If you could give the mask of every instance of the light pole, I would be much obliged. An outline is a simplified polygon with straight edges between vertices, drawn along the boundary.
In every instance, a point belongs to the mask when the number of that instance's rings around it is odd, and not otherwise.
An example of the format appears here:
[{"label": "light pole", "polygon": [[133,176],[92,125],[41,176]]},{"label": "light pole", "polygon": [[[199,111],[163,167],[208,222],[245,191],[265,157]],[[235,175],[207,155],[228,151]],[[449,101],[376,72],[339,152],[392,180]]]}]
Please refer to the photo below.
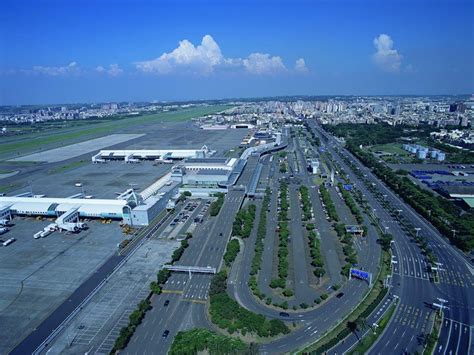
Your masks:
[{"label": "light pole", "polygon": [[456,230],[452,229],[453,235],[453,239],[455,239]]},{"label": "light pole", "polygon": [[422,229],[418,227],[416,228],[414,228],[416,232],[416,237],[418,237],[419,233],[419,231]]},{"label": "light pole", "polygon": [[388,226],[387,226],[383,227],[385,228],[385,233],[387,236],[389,228]]}]

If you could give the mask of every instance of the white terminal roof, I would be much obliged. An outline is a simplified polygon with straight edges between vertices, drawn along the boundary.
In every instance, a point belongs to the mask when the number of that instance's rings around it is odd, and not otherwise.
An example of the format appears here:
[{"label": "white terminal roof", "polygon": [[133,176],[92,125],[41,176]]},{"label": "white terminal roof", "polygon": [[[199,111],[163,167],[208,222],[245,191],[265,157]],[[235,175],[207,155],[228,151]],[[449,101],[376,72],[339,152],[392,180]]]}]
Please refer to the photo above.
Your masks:
[{"label": "white terminal roof", "polygon": [[0,198],[0,205],[4,204],[11,205],[11,210],[24,211],[28,211],[40,213],[47,213],[48,209],[53,205],[57,206],[51,210],[62,212],[70,210],[72,208],[79,208],[79,213],[84,214],[90,214],[113,213],[121,215],[123,207],[128,203],[124,200],[108,199],[92,199],[50,198],[16,197],[5,196]]},{"label": "white terminal roof", "polygon": [[237,163],[238,159],[234,158],[204,158],[202,159],[187,159],[183,164],[186,169],[215,169],[232,170]]},{"label": "white terminal roof", "polygon": [[169,158],[180,158],[178,159],[187,158],[191,158],[196,156],[198,152],[204,152],[209,153],[213,152],[206,149],[180,150],[167,149],[165,150],[154,150],[132,149],[128,149],[126,150],[100,150],[99,154],[103,157],[119,157],[132,156],[137,158],[139,157],[143,158],[150,157],[162,157],[166,155],[168,159]]}]

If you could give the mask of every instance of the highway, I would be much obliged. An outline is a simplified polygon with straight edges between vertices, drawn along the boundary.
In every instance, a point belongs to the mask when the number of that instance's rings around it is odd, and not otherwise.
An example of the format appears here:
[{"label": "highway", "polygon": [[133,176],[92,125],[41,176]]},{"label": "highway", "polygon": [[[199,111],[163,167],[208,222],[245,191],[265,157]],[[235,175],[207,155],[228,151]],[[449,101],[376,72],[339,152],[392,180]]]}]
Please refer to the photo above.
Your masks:
[{"label": "highway", "polygon": [[[420,349],[418,338],[421,334],[429,333],[428,324],[429,315],[434,311],[431,305],[435,302],[439,303],[438,298],[445,300],[448,308],[444,312],[445,319],[438,343],[437,351],[441,354],[469,354],[472,341],[471,328],[473,321],[474,285],[470,266],[463,257],[448,244],[430,224],[419,216],[354,157],[339,145],[338,141],[313,124],[313,129],[321,136],[327,139],[326,147],[340,166],[342,166],[355,185],[362,191],[370,205],[375,209],[375,213],[389,233],[393,235],[395,243],[393,249],[395,266],[392,293],[400,297],[400,301],[392,320],[379,340],[369,352],[376,354],[397,353],[409,353]],[[440,283],[431,283],[426,267],[427,261],[418,246],[414,243],[400,224],[400,218],[404,218],[421,229],[420,235],[426,238],[441,264]],[[356,166],[376,188],[379,194],[373,194],[356,174],[347,166],[346,161],[353,162]],[[396,213],[390,213],[382,206],[387,203],[400,211]]]},{"label": "highway", "polygon": [[[156,354],[166,354],[175,335],[182,330],[187,330],[197,327],[211,327],[206,317],[205,305],[207,301],[209,288],[212,275],[204,274],[194,274],[190,279],[187,273],[179,273],[173,272],[166,284],[161,295],[152,297],[152,310],[148,311],[144,320],[135,333],[127,347],[123,352],[127,354],[142,354],[146,352]],[[259,156],[250,156],[245,167],[234,188],[230,188],[225,198],[224,203],[218,215],[207,219],[204,223],[196,228],[187,248],[180,259],[175,265],[213,267],[219,270],[226,246],[231,234],[233,221],[244,200],[246,191],[239,186],[247,187],[252,178],[255,167],[258,162]],[[165,338],[161,336],[166,329],[170,334]],[[168,306],[164,305],[166,300],[170,301]]]}]

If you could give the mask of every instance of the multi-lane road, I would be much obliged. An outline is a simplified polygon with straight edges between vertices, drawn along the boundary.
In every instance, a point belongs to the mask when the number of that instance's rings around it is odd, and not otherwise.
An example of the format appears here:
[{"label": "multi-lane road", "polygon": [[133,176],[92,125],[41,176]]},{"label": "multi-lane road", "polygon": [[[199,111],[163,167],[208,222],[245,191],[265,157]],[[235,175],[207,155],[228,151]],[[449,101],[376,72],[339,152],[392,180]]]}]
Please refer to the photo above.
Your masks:
[{"label": "multi-lane road", "polygon": [[[322,140],[334,160],[363,194],[382,224],[393,236],[393,273],[391,294],[399,298],[396,310],[384,333],[369,351],[375,354],[419,352],[421,335],[430,333],[434,309],[432,304],[440,299],[447,300],[438,344],[435,350],[435,354],[469,354],[472,350],[472,321],[474,314],[474,279],[471,267],[463,256],[445,241],[430,224],[419,216],[354,157],[341,146],[339,142],[312,122],[311,128]],[[173,273],[166,284],[162,294],[152,298],[152,308],[136,331],[124,352],[128,354],[166,354],[174,337],[179,331],[199,327],[211,327],[204,308],[207,301],[211,275],[195,274]],[[347,282],[343,287],[344,296],[340,298],[333,297],[315,309],[290,312],[290,316],[281,318],[280,311],[257,301],[247,286],[255,239],[254,231],[236,262],[237,266],[229,278],[229,291],[243,307],[271,318],[276,318],[298,323],[298,328],[290,334],[261,346],[261,353],[283,353],[304,347],[346,316],[360,301],[368,288],[364,282],[355,280]],[[196,228],[188,247],[177,264],[183,266],[198,266],[220,268],[223,254],[230,236],[235,215],[245,199],[245,188],[249,186],[259,160],[264,166],[262,177],[273,189],[277,189],[275,167],[269,159],[251,155],[234,188],[230,188],[218,217],[208,219]],[[292,218],[295,222],[292,226],[295,267],[305,270],[304,274],[295,274],[297,297],[304,299],[314,291],[307,287],[306,258],[296,258],[304,249],[301,227],[299,203],[297,196],[290,197]],[[430,281],[426,258],[399,222],[402,217],[420,229],[420,235],[426,238],[440,263],[439,283]],[[329,238],[331,226],[322,220],[319,227],[329,277],[332,284],[340,280],[338,260],[333,237]],[[305,160],[296,139],[289,147],[296,153],[289,161],[290,167],[296,178],[306,185],[314,185],[305,169]],[[369,225],[369,237],[363,253],[362,264],[367,270],[376,271],[379,255],[374,227]],[[314,212],[323,215],[317,191],[310,188],[310,196]],[[276,200],[272,195],[269,224],[276,223]],[[369,318],[376,319],[378,313],[388,308],[394,298],[390,297]],[[273,248],[264,251],[264,261],[272,257]],[[265,264],[261,270],[270,278],[271,268]],[[385,208],[387,203],[399,211],[397,215]],[[335,348],[331,353],[347,350],[348,345]],[[367,180],[378,192],[368,188],[363,180]],[[337,201],[337,195],[333,193],[333,197],[340,206],[345,207],[342,201]],[[292,194],[296,195],[296,186],[290,186]],[[344,218],[350,221],[350,215],[341,212]]]},{"label": "multi-lane road", "polygon": [[[408,206],[353,156],[342,147],[338,141],[313,124],[312,128],[327,142],[326,147],[340,166],[344,168],[350,178],[364,194],[370,206],[374,208],[377,216],[394,238],[394,272],[392,292],[401,298],[392,320],[379,340],[372,348],[370,352],[380,354],[413,352],[420,349],[420,335],[430,333],[428,318],[433,311],[432,302],[440,303],[439,299],[445,300],[448,308],[444,310],[444,319],[436,351],[440,354],[468,354],[472,349],[472,328],[474,312],[474,282],[471,265],[435,229]],[[404,218],[420,230],[420,235],[425,237],[441,264],[439,283],[430,282],[426,267],[427,261],[419,248],[411,239],[399,222],[399,218]],[[357,168],[379,192],[378,199],[366,186],[345,161],[351,161]],[[383,200],[398,210],[398,216],[389,213],[382,205]]]},{"label": "multi-lane road", "polygon": [[[187,273],[173,273],[165,285],[162,294],[153,298],[152,303],[153,308],[148,312],[143,322],[138,328],[124,352],[128,354],[166,354],[174,337],[179,331],[199,327],[209,327],[209,322],[206,317],[205,305],[207,301],[209,288],[212,275],[204,274],[193,274],[190,279]],[[209,219],[195,230],[187,248],[179,261],[176,265],[210,267],[219,269],[226,246],[231,234],[233,221],[244,200],[246,192],[245,188],[251,181],[259,156],[250,156],[245,167],[234,188],[230,188],[225,198],[224,203],[217,217]],[[169,332],[167,336],[163,337],[165,331]]]},{"label": "multi-lane road", "polygon": [[[346,283],[341,290],[345,295],[341,298],[332,297],[317,308],[310,310],[288,311],[289,317],[281,316],[280,311],[257,301],[247,286],[255,239],[255,232],[246,240],[242,256],[236,260],[234,268],[238,268],[238,272],[232,272],[230,278],[229,291],[240,305],[256,313],[262,314],[270,318],[275,318],[287,321],[296,322],[298,329],[279,339],[260,346],[260,352],[271,354],[290,352],[303,347],[317,338],[343,318],[358,304],[368,289],[368,285],[364,281],[352,280]],[[360,264],[367,270],[375,272],[378,266],[379,254],[376,244],[376,233],[374,227],[369,224],[370,232],[368,243],[373,252],[367,255]],[[298,162],[289,157],[290,171],[294,174],[294,178],[309,186],[314,185],[305,169],[306,165],[300,151],[297,155]],[[334,246],[330,239],[335,238],[330,231],[331,226],[327,223],[326,230],[319,225],[321,234],[325,234],[322,238],[327,237],[329,242],[329,250],[335,253]],[[290,201],[290,218],[300,221],[294,214],[302,215],[298,203]],[[275,212],[276,204],[273,195],[268,221],[270,225],[276,225]],[[316,214],[321,209],[320,205],[316,208],[320,202],[315,189],[311,188],[312,203]],[[271,270],[271,262],[270,266],[263,263],[261,272],[268,274]],[[268,249],[269,241],[273,240],[273,229],[268,229],[268,234],[272,237],[266,239],[265,245]],[[269,180],[270,186],[276,191],[276,181]],[[270,260],[271,256],[264,253],[264,260]],[[287,150],[292,151],[294,145],[290,144]],[[291,247],[294,248],[294,237],[292,237]],[[274,171],[271,167],[263,171]],[[268,164],[269,160],[264,160],[264,164]],[[341,269],[337,268],[337,277]],[[297,250],[303,255],[304,250]],[[262,277],[269,280],[269,275]],[[299,269],[294,272],[305,272]],[[271,176],[276,179],[279,175]],[[295,146],[298,152],[300,147]],[[302,268],[306,270],[307,264]],[[266,175],[261,178],[266,180]],[[296,232],[292,230],[292,235]]]}]

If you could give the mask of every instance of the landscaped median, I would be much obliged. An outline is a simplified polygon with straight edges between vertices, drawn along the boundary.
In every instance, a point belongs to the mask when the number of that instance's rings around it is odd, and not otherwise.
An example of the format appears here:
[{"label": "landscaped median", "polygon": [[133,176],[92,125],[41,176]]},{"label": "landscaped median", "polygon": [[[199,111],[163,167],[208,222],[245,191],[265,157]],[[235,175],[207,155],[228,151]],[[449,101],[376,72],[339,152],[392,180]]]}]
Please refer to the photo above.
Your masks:
[{"label": "landscaped median", "polygon": [[251,312],[241,306],[227,294],[227,274],[225,270],[217,274],[212,280],[209,293],[210,299],[210,305],[209,310],[211,321],[218,326],[231,334],[238,333],[243,336],[250,333],[259,337],[272,337],[281,334],[286,334],[290,332],[289,328],[280,320],[268,320],[265,316]]},{"label": "landscaped median", "polygon": [[442,322],[443,318],[439,311],[435,313],[435,318],[432,330],[431,330],[430,334],[427,335],[425,340],[426,344],[426,346],[423,352],[423,355],[429,355],[433,354],[436,345],[438,340]]},{"label": "landscaped median", "polygon": [[381,262],[381,267],[376,279],[372,288],[358,306],[338,324],[330,330],[314,343],[303,350],[299,353],[323,353],[336,345],[351,333],[351,324],[357,324],[361,318],[362,319],[367,318],[383,299],[388,291],[389,290],[383,287],[383,281],[390,272],[391,264],[391,257],[389,252],[384,250],[382,253]]},{"label": "landscaped median", "polygon": [[219,192],[215,194],[215,197],[217,197],[217,200],[211,203],[209,210],[210,217],[211,216],[217,216],[224,202],[225,195],[223,193]]},{"label": "landscaped median", "polygon": [[205,353],[220,355],[218,354],[252,353],[251,350],[254,346],[253,344],[248,345],[241,340],[231,337],[217,334],[207,329],[200,328],[196,328],[191,330],[179,332],[174,339],[168,354],[174,355]]},{"label": "landscaped median", "polygon": [[381,319],[379,321],[375,329],[371,328],[367,334],[367,335],[362,338],[360,342],[348,352],[346,353],[349,355],[353,355],[364,354],[372,347],[383,332],[390,320],[394,313],[396,308],[396,304],[392,304]]},{"label": "landscaped median", "polygon": [[[283,334],[288,334],[290,330],[285,323],[280,320],[274,319],[270,320],[260,314],[254,313],[240,306],[227,292],[227,271],[231,268],[236,256],[240,250],[239,242],[235,239],[231,239],[227,246],[224,258],[225,262],[224,268],[217,274],[212,279],[209,292],[209,317],[211,321],[221,329],[225,330],[230,335],[234,335],[255,339],[273,337]],[[256,209],[256,205],[251,205],[242,209],[235,221],[234,226],[234,231],[241,232],[245,229],[245,220],[252,221],[250,231],[252,230]],[[266,218],[264,217],[259,223],[259,234],[262,239],[265,234],[265,226]],[[267,190],[263,203],[263,207],[268,207],[269,199],[269,190]],[[224,353],[240,351],[239,343],[235,343],[236,348],[232,349]],[[266,208],[261,208],[260,217],[266,212]],[[256,272],[260,263],[255,261]]]},{"label": "landscaped median", "polygon": [[[280,208],[278,225],[277,229],[279,240],[277,256],[278,256],[278,278],[271,279],[269,286],[272,288],[282,288],[284,297],[290,297],[290,290],[286,291],[286,280],[287,282],[289,264],[288,259],[289,250],[288,245],[290,233],[288,226],[288,211],[289,207],[288,200],[288,185],[284,182],[280,183],[279,200],[279,204]],[[280,306],[283,308],[287,308],[286,303]]]},{"label": "landscaped median", "polygon": [[254,295],[261,299],[264,299],[264,294],[259,290],[257,281],[258,273],[261,268],[263,249],[264,251],[264,240],[267,230],[266,226],[267,222],[267,212],[270,202],[270,190],[268,187],[265,192],[265,196],[262,203],[257,231],[255,246],[255,252],[252,261],[249,280],[248,285],[252,291]]}]

